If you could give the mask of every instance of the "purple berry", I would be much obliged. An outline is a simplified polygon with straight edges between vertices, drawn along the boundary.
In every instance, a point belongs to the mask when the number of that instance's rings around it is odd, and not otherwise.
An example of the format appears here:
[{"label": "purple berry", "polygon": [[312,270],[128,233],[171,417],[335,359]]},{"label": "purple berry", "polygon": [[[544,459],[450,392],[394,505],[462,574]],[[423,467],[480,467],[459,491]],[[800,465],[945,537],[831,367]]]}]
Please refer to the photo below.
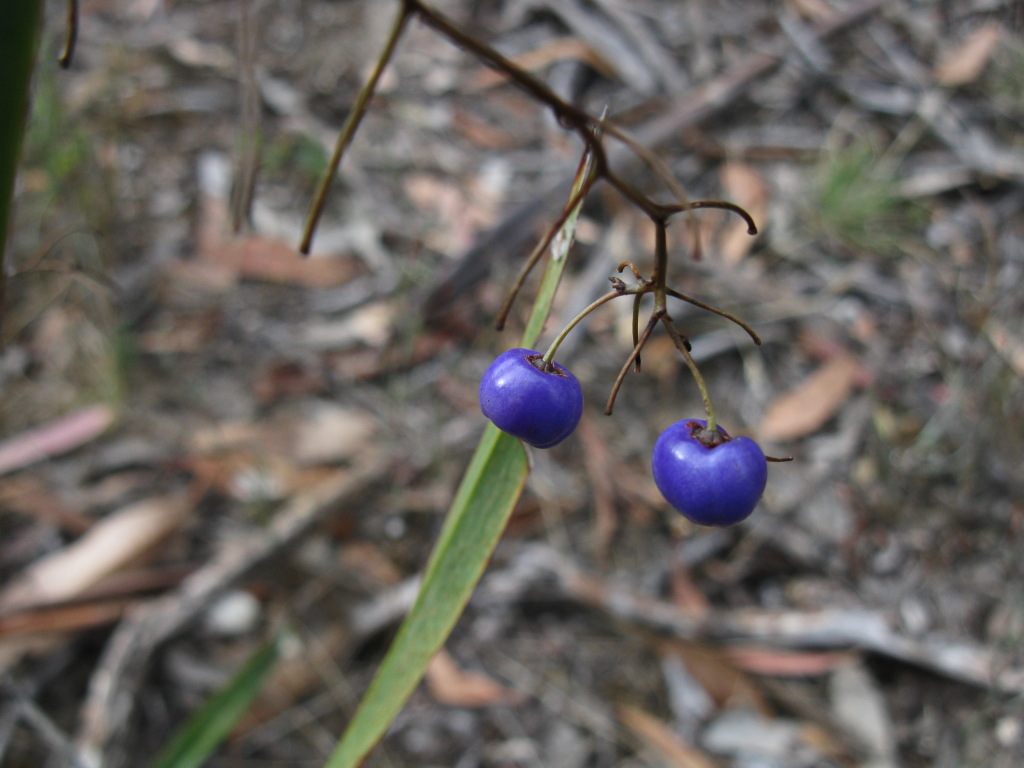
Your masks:
[{"label": "purple berry", "polygon": [[669,503],[692,522],[707,526],[729,526],[744,520],[752,513],[764,490],[767,479],[767,462],[762,450],[752,439],[744,437],[732,438],[719,427],[717,434],[708,432],[706,421],[698,419],[686,419],[673,424],[660,435],[653,450],[652,467],[656,485]]},{"label": "purple berry", "polygon": [[479,390],[479,400],[482,411],[498,428],[538,448],[549,448],[561,442],[573,432],[581,418],[583,402],[582,390],[577,378],[556,362],[551,372],[542,370],[542,353],[517,347],[498,356],[483,375]]}]

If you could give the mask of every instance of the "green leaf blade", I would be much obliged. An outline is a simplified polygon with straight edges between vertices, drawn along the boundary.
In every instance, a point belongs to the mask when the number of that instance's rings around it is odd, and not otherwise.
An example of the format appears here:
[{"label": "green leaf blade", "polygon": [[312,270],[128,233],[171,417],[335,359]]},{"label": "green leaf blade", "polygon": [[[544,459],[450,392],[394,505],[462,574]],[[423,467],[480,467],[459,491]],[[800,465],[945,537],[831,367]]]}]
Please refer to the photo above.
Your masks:
[{"label": "green leaf blade", "polygon": [[279,657],[283,640],[282,636],[278,635],[262,645],[238,671],[223,689],[210,698],[184,725],[152,764],[150,768],[199,768],[229,735],[260,692]]},{"label": "green leaf blade", "polygon": [[426,569],[418,598],[395,638],[379,670],[337,748],[325,766],[333,768],[358,765],[381,738],[421,679],[429,663],[450,633],[477,583],[519,497],[528,472],[527,456],[520,442],[490,425],[485,432],[461,484],[443,530]]},{"label": "green leaf blade", "polygon": [[2,268],[18,163],[28,117],[30,85],[44,13],[44,3],[40,0],[25,0],[21,2],[6,4],[0,30],[0,70],[3,74],[5,86],[0,92],[0,290],[7,272]]},{"label": "green leaf blade", "polygon": [[[479,580],[521,495],[529,470],[529,457],[520,441],[488,424],[455,496],[427,567],[417,599],[399,630],[378,671],[340,741],[324,768],[356,768],[379,742],[424,675],[428,664],[449,636]],[[556,239],[520,345],[533,348],[547,318],[573,242],[581,201],[566,219]],[[588,156],[579,168],[573,189],[580,189],[593,169]]]}]

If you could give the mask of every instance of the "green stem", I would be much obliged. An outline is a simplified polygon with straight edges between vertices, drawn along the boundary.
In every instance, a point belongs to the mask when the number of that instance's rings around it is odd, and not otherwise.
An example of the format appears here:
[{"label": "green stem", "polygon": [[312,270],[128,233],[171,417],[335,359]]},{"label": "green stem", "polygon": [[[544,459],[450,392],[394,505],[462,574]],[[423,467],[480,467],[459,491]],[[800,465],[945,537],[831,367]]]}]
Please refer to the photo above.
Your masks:
[{"label": "green stem", "polygon": [[683,357],[686,364],[700,391],[706,416],[707,426],[708,431],[714,435],[717,431],[717,419],[715,410],[711,399],[709,390],[684,340],[675,327],[670,317],[666,314],[660,318],[662,322],[677,348]]},{"label": "green stem", "polygon": [[634,293],[632,290],[619,291],[613,290],[593,302],[573,318],[570,322],[555,338],[542,357],[545,369],[550,369],[553,365],[554,356],[559,346],[573,329],[589,314],[607,302],[617,297]]},{"label": "green stem", "polygon": [[9,229],[11,223],[16,172],[29,112],[31,79],[43,17],[43,0],[23,0],[6,5],[0,27],[0,69],[5,87],[0,89],[0,319],[4,313],[7,271],[4,262]]}]

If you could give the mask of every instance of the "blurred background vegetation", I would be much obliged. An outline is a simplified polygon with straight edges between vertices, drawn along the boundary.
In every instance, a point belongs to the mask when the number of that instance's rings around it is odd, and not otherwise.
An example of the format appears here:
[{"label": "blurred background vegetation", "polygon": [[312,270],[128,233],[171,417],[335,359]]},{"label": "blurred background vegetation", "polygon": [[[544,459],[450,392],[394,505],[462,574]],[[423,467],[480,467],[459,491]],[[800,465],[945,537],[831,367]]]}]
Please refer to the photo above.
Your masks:
[{"label": "blurred background vegetation", "polygon": [[[597,313],[568,342],[565,361],[583,381],[589,406],[578,436],[533,460],[531,479],[482,587],[437,664],[369,764],[397,766],[1019,766],[1024,755],[1024,582],[1018,553],[1024,518],[1024,185],[1022,5],[973,0],[850,4],[790,0],[765,3],[445,0],[442,9],[592,113],[609,112],[640,137],[661,133],[656,149],[694,198],[729,198],[754,212],[763,232],[752,240],[728,217],[701,216],[703,259],[693,262],[694,224],[672,229],[678,289],[741,315],[766,339],[760,350],[718,317],[678,309],[727,427],[797,461],[773,467],[762,509],[734,531],[694,530],[667,510],[649,478],[649,451],[660,429],[701,409],[693,382],[659,337],[627,380],[611,420],[599,414],[630,343],[627,309]],[[529,302],[501,336],[489,328],[513,273],[559,204],[581,149],[542,109],[425,28],[413,26],[337,179],[314,257],[302,261],[293,250],[316,179],[395,8],[390,2],[133,2],[84,4],[78,51],[67,72],[54,63],[65,36],[63,8],[48,8],[8,240],[0,377],[0,663],[3,667],[0,763],[21,768],[101,752],[107,766],[139,765],[253,654],[264,653],[283,619],[294,628],[265,692],[209,766],[322,765],[380,658],[482,427],[475,382],[491,358],[517,339]],[[652,234],[643,219],[603,189],[585,207],[578,246],[546,336],[602,291],[620,260],[648,268]],[[310,532],[230,578],[217,569],[240,542],[266,542],[267,526],[323,480],[357,470],[373,455],[387,465]],[[117,711],[95,707],[121,641],[145,657],[131,678],[115,678],[133,704]],[[159,609],[179,618],[159,644],[131,634],[133,612]],[[196,572],[225,579],[189,620],[180,617]]]}]

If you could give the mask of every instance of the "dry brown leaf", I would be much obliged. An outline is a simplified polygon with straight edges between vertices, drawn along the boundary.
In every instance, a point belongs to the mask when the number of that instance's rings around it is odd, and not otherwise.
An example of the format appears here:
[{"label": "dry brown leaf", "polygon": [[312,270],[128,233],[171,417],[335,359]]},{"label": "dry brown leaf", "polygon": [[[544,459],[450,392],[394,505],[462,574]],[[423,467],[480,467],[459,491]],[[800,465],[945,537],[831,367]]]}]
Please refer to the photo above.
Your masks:
[{"label": "dry brown leaf", "polygon": [[715,768],[715,763],[705,754],[685,741],[677,732],[666,723],[636,707],[628,705],[618,705],[616,709],[616,715],[619,721],[631,731],[646,745],[654,750],[665,760],[666,764],[675,768]]},{"label": "dry brown leaf", "polygon": [[252,236],[219,243],[202,253],[202,257],[218,266],[232,270],[241,278],[307,287],[325,287],[341,285],[353,279],[360,272],[355,260],[320,256],[304,257],[291,245],[281,240],[263,237]]},{"label": "dry brown leaf", "polygon": [[23,514],[32,515],[75,534],[82,534],[93,525],[94,519],[82,512],[84,506],[80,498],[76,498],[74,503],[70,504],[47,487],[39,477],[25,473],[0,480],[0,505],[7,509]]},{"label": "dry brown leaf", "polygon": [[[671,338],[666,335],[659,335],[651,337],[645,346],[641,357],[643,373],[658,380],[663,386],[678,376],[683,363]],[[632,332],[630,316],[624,316],[622,323],[616,330],[625,348],[632,348]]]},{"label": "dry brown leaf", "polygon": [[319,404],[297,426],[295,439],[291,457],[299,464],[333,463],[348,459],[365,449],[378,429],[378,422],[363,411],[326,404]]},{"label": "dry brown leaf", "polygon": [[385,552],[369,541],[355,541],[342,547],[338,556],[338,561],[343,564],[346,569],[360,574],[360,578],[368,581],[375,581],[380,585],[392,586],[400,582],[403,577],[403,572]]},{"label": "dry brown leaf", "polygon": [[38,427],[24,432],[0,443],[0,475],[25,467],[38,461],[68,452],[99,436],[112,424],[115,418],[114,409],[104,405],[96,405],[87,407]]},{"label": "dry brown leaf", "polygon": [[198,428],[193,432],[188,441],[188,451],[197,454],[210,454],[220,452],[260,446],[264,436],[265,425],[246,421],[223,421],[210,426]]},{"label": "dry brown leaf", "polygon": [[1019,376],[1024,377],[1024,334],[1013,334],[1008,327],[994,319],[990,319],[985,325],[983,330],[995,349],[1001,354]]},{"label": "dry brown leaf", "polygon": [[464,207],[466,201],[458,185],[431,173],[415,173],[409,175],[403,182],[403,190],[410,201],[418,210],[436,213],[446,222],[454,218],[458,211]]},{"label": "dry brown leaf", "polygon": [[287,360],[273,363],[259,374],[253,386],[254,395],[262,405],[284,399],[320,394],[326,390],[326,382],[321,372],[297,361]]},{"label": "dry brown leaf", "polygon": [[[0,615],[11,615],[22,608],[73,599],[95,585],[105,577],[139,560],[181,525],[191,508],[183,497],[167,496],[147,499],[119,510],[96,524],[78,541],[37,561],[17,575],[0,593]],[[0,638],[0,670],[8,669],[27,654],[44,652],[59,643],[63,635],[49,628],[45,631]],[[95,621],[114,620],[121,609],[115,606],[94,605],[83,609]],[[65,614],[62,619],[67,625],[71,617]]]},{"label": "dry brown leaf", "polygon": [[400,310],[392,303],[385,301],[376,301],[349,313],[341,320],[307,324],[301,334],[301,342],[306,346],[317,349],[330,350],[344,349],[354,345],[363,344],[372,347],[380,347],[390,340],[396,315]]},{"label": "dry brown leaf", "polygon": [[146,499],[116,511],[97,523],[79,540],[38,560],[15,577],[0,593],[0,613],[12,611],[24,606],[55,602],[72,598],[98,583],[101,579],[137,561],[178,528],[186,518],[191,508],[182,496],[163,496]]},{"label": "dry brown leaf", "polygon": [[171,57],[187,67],[212,69],[227,73],[235,74],[237,65],[233,50],[221,45],[202,41],[182,33],[171,35],[167,41],[166,48]]},{"label": "dry brown leaf", "polygon": [[[585,62],[603,74],[610,77],[614,75],[614,71],[596,50],[585,42],[575,37],[564,37],[550,40],[533,49],[512,57],[512,61],[522,69],[529,71],[538,71],[554,63],[565,60],[577,60]],[[508,77],[505,73],[489,68],[485,68],[478,71],[467,84],[468,91],[477,91],[492,88],[507,81]]]},{"label": "dry brown leaf", "polygon": [[672,565],[670,573],[670,585],[673,601],[684,615],[700,619],[707,617],[711,609],[711,603],[694,580],[688,567],[683,562],[678,562]]},{"label": "dry brown leaf", "polygon": [[167,328],[156,329],[139,334],[136,338],[138,347],[141,351],[152,354],[194,353],[201,350],[217,331],[220,326],[222,315],[217,309],[193,314],[180,314],[173,316]]},{"label": "dry brown leaf", "polygon": [[510,702],[521,697],[519,693],[503,686],[484,674],[467,671],[458,666],[447,650],[441,649],[427,667],[425,679],[430,694],[438,702],[445,705],[470,708]]},{"label": "dry brown leaf", "polygon": [[509,150],[521,147],[525,138],[520,134],[488,122],[478,117],[470,110],[456,107],[452,119],[452,127],[462,139],[484,149],[497,150]]},{"label": "dry brown leaf", "polygon": [[115,623],[131,606],[138,604],[137,600],[122,599],[116,600],[79,604],[64,605],[48,609],[28,611],[0,617],[0,637],[7,639],[25,635],[55,632],[64,632],[95,627]]},{"label": "dry brown leaf", "polygon": [[766,716],[772,716],[772,711],[760,690],[751,678],[743,671],[734,666],[721,649],[683,641],[667,641],[659,647],[659,653],[674,655],[681,659],[690,673],[719,706],[746,706]]},{"label": "dry brown leaf", "polygon": [[851,758],[855,751],[845,744],[840,736],[832,734],[823,726],[813,722],[806,722],[801,724],[800,731],[800,739],[817,752],[830,758],[833,762],[841,764],[850,764],[854,762]]},{"label": "dry brown leaf", "polygon": [[429,229],[425,234],[425,243],[435,250],[448,253],[462,252],[472,245],[479,229],[492,225],[503,200],[504,185],[501,181],[491,182],[479,176],[456,183],[427,173],[411,175],[403,185],[408,198],[418,209],[431,212],[436,218],[438,225]]},{"label": "dry brown leaf", "polygon": [[348,282],[360,272],[356,258],[340,258],[315,252],[307,258],[299,254],[294,245],[276,237],[263,235],[236,236],[232,234],[229,199],[230,179],[230,165],[225,157],[211,152],[201,159],[199,173],[200,193],[198,197],[199,212],[196,239],[198,262],[215,267],[212,272],[194,269],[176,270],[178,276],[209,283],[213,290],[223,290],[230,277],[309,287],[335,286]]},{"label": "dry brown leaf", "polygon": [[848,353],[840,353],[827,361],[795,388],[777,398],[769,405],[757,430],[760,439],[770,441],[787,441],[811,434],[823,426],[839,409],[862,378],[861,364],[856,357]]},{"label": "dry brown leaf", "polygon": [[239,278],[237,271],[231,267],[201,260],[190,260],[188,261],[173,261],[167,264],[164,270],[164,274],[172,285],[179,286],[193,295],[197,292],[201,292],[218,295],[226,294],[237,285]]},{"label": "dry brown leaf", "polygon": [[199,487],[212,488],[227,496],[243,500],[267,500],[283,498],[317,483],[334,471],[329,465],[355,458],[375,444],[371,438],[378,425],[373,419],[361,412],[323,403],[307,409],[297,419],[295,413],[258,423],[226,422],[197,430],[190,440],[190,453],[182,462],[195,476]]},{"label": "dry brown leaf", "polygon": [[192,474],[197,487],[243,501],[260,501],[281,499],[288,491],[282,476],[289,470],[277,457],[270,459],[252,452],[240,451],[231,451],[209,456],[189,456],[182,459],[182,466]]},{"label": "dry brown leaf", "polygon": [[818,676],[832,671],[840,666],[848,664],[857,658],[856,654],[844,651],[833,651],[821,652],[785,651],[771,648],[745,647],[732,646],[725,648],[723,652],[731,664],[744,671],[764,675],[786,677]]},{"label": "dry brown leaf", "polygon": [[[720,172],[720,179],[726,198],[745,209],[753,218],[756,224],[762,225],[766,218],[769,199],[769,190],[760,173],[752,166],[746,163],[731,161],[724,164]],[[730,213],[726,224],[723,228],[717,246],[718,256],[727,264],[732,265],[738,263],[749,253],[755,242],[755,238],[748,234],[746,222]]]},{"label": "dry brown leaf", "polygon": [[837,16],[837,11],[831,7],[823,0],[787,0],[786,5],[790,7],[793,11],[803,18],[817,22],[824,22],[832,20]]},{"label": "dry brown leaf", "polygon": [[279,454],[244,451],[233,451],[215,456],[196,456],[185,459],[183,463],[196,478],[196,486],[205,489],[213,489],[225,496],[247,502],[280,500],[314,486],[333,474],[334,469],[326,466],[299,466],[288,456]]},{"label": "dry brown leaf", "polygon": [[959,86],[973,82],[981,75],[997,48],[1003,33],[1002,27],[994,23],[990,23],[977,28],[960,44],[943,55],[935,68],[935,78],[941,84],[947,86]]},{"label": "dry brown leaf", "polygon": [[591,479],[594,512],[591,534],[591,548],[597,558],[602,561],[606,560],[619,524],[615,506],[616,494],[613,478],[615,473],[608,445],[587,414],[580,422],[578,433],[583,450],[584,465]]}]

